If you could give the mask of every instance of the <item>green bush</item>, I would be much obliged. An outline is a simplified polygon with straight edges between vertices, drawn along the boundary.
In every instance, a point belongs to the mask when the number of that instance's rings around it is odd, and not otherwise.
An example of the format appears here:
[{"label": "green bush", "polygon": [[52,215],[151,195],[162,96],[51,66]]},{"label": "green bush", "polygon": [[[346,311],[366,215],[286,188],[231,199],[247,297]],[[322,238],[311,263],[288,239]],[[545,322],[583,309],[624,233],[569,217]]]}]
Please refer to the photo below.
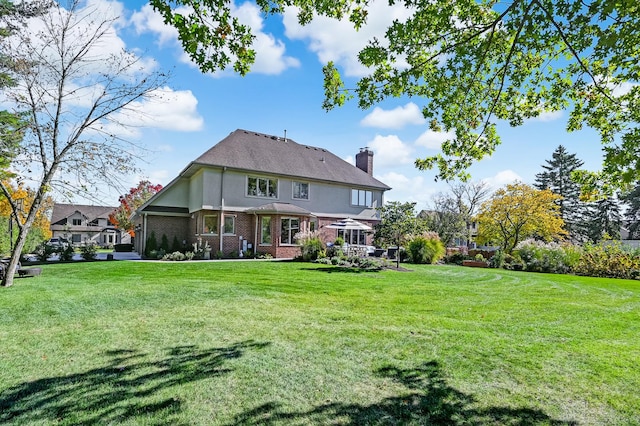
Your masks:
[{"label": "green bush", "polygon": [[452,264],[462,265],[463,261],[464,259],[465,261],[466,257],[463,253],[457,252],[445,257],[445,263]]},{"label": "green bush", "polygon": [[70,244],[63,248],[63,249],[59,250],[59,259],[62,261],[70,261],[72,260],[75,253],[75,251],[74,247]]},{"label": "green bush", "polygon": [[157,258],[155,257],[154,255],[153,257],[151,252],[157,252],[158,248],[158,245],[157,240],[155,234],[155,230],[154,232],[153,230],[147,238],[145,248],[145,256],[148,257],[153,258]]},{"label": "green bush", "polygon": [[183,261],[187,259],[186,255],[179,251],[174,251],[174,252],[167,254],[165,254],[162,258],[162,260],[171,261]]},{"label": "green bush", "polygon": [[171,249],[171,250],[174,254],[175,252],[183,250],[183,248],[178,239],[177,236],[174,235],[172,242]]},{"label": "green bush", "polygon": [[408,248],[409,259],[414,263],[423,264],[431,264],[435,263],[445,255],[446,250],[436,233],[430,232],[414,237],[409,241]]},{"label": "green bush", "polygon": [[80,251],[81,257],[85,260],[95,260],[97,255],[97,245],[92,242],[88,242],[86,243],[80,247]]},{"label": "green bush", "polygon": [[584,246],[582,256],[574,268],[576,274],[589,276],[619,278],[632,279],[640,279],[640,251],[626,247],[619,243],[609,242],[603,242],[598,244],[588,244]]},{"label": "green bush", "polygon": [[301,247],[302,260],[306,261],[314,261],[319,258],[326,256],[324,244],[320,238],[319,233],[315,231],[310,232],[303,232],[296,234],[296,240]]},{"label": "green bush", "polygon": [[167,235],[163,233],[161,239],[160,245],[159,248],[165,252],[165,253],[169,251],[169,244]]},{"label": "green bush", "polygon": [[45,262],[54,254],[58,252],[56,248],[50,245],[43,241],[36,249],[34,254],[36,255],[37,259],[41,262]]}]

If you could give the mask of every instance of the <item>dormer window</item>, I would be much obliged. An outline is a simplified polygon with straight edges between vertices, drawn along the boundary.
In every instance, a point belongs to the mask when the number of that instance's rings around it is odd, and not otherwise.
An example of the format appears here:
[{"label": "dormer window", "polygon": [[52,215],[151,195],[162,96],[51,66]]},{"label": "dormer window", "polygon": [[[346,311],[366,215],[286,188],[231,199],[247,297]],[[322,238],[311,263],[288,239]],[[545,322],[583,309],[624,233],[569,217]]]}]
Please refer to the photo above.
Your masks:
[{"label": "dormer window", "polygon": [[80,219],[72,219],[72,225],[75,226],[81,226],[82,224],[82,220]]}]

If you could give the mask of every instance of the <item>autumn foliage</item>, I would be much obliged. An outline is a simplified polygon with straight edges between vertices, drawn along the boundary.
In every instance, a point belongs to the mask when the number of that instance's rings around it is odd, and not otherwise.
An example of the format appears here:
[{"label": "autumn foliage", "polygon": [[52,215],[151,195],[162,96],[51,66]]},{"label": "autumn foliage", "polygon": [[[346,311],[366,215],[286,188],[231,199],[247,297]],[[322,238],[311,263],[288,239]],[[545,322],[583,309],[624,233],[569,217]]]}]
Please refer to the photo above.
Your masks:
[{"label": "autumn foliage", "polygon": [[560,215],[559,206],[557,202],[561,197],[549,190],[538,190],[528,185],[521,183],[514,183],[496,191],[492,198],[482,205],[478,217],[478,226],[479,230],[478,241],[482,243],[492,243],[498,245],[509,254],[519,242],[528,238],[534,238],[549,241],[563,239],[567,234],[564,228],[564,222]]},{"label": "autumn foliage", "polygon": [[128,193],[119,197],[120,206],[110,214],[109,219],[117,228],[127,231],[131,236],[135,236],[134,227],[131,221],[131,217],[134,212],[154,195],[162,189],[162,185],[158,184],[154,185],[147,180],[139,181],[137,186],[130,189]]},{"label": "autumn foliage", "polygon": [[[31,189],[21,184],[15,185],[9,181],[2,181],[9,192],[14,203],[19,204],[19,211],[16,215],[21,224],[25,223],[27,214],[31,209],[35,196],[35,192]],[[53,205],[53,200],[49,197],[45,197],[41,206],[37,212],[31,229],[35,231],[34,236],[37,234],[38,243],[51,237],[50,222],[49,215]],[[0,195],[0,222],[4,225],[8,224],[10,220],[16,221],[15,215],[12,218],[12,210],[8,200],[1,192]],[[3,231],[0,235],[0,252],[4,252],[8,250],[9,246],[8,235]],[[17,236],[18,228],[14,221],[14,240]],[[33,247],[24,247],[28,250]]]}]

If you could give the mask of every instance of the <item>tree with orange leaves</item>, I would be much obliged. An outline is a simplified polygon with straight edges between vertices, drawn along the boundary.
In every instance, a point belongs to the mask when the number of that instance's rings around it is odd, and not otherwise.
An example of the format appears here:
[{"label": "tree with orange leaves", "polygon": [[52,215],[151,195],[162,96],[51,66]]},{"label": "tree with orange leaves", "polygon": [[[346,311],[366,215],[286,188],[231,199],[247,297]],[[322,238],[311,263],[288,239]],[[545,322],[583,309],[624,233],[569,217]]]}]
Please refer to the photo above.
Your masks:
[{"label": "tree with orange leaves", "polygon": [[162,189],[162,184],[153,185],[149,180],[144,180],[139,182],[137,186],[130,189],[128,193],[119,197],[120,206],[109,215],[109,220],[118,228],[122,230],[126,230],[131,236],[135,236],[134,226],[131,221],[131,217],[134,212],[154,195]]},{"label": "tree with orange leaves", "polygon": [[[30,210],[36,195],[32,189],[21,184],[15,185],[9,181],[3,181],[2,184],[7,188],[16,207],[16,214],[13,210],[9,201],[5,195],[0,192],[0,225],[1,229],[12,229],[14,232],[0,232],[0,254],[6,254],[10,252],[10,248],[14,245],[18,230],[20,226],[24,225],[27,215]],[[49,239],[51,236],[49,214],[53,205],[53,200],[47,196],[44,200],[36,215],[24,246],[22,252],[30,252],[39,244],[43,241]]]}]

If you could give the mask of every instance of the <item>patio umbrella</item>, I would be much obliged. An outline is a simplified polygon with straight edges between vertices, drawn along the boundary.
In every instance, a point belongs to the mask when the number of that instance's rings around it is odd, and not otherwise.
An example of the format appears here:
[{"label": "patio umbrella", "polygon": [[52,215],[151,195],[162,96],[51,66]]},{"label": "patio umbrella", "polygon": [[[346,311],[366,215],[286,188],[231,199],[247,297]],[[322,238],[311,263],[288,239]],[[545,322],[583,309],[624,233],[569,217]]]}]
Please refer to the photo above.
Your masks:
[{"label": "patio umbrella", "polygon": [[367,231],[371,231],[372,229],[371,227],[363,223],[357,221],[351,218],[346,218],[326,226],[326,227],[331,229],[354,230]]},{"label": "patio umbrella", "polygon": [[346,218],[326,226],[326,228],[339,230],[338,235],[343,237],[346,243],[358,245],[361,244],[365,245],[365,239],[364,234],[372,231],[372,228],[368,225],[357,221],[351,218]]}]

